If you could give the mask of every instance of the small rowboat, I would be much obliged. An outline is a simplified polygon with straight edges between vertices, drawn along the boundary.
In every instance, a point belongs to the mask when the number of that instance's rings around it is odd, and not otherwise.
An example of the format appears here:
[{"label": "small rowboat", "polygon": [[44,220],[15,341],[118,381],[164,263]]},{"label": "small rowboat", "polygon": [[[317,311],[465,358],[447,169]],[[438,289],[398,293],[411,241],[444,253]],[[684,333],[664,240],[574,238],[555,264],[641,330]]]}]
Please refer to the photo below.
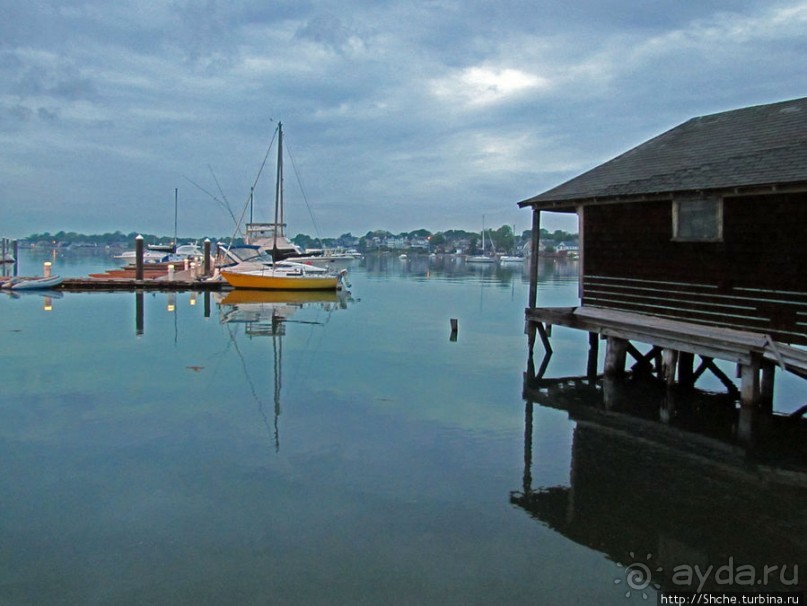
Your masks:
[{"label": "small rowboat", "polygon": [[34,290],[51,289],[56,287],[62,283],[63,278],[57,275],[55,276],[29,277],[18,277],[12,278],[2,283],[2,288],[13,290]]}]

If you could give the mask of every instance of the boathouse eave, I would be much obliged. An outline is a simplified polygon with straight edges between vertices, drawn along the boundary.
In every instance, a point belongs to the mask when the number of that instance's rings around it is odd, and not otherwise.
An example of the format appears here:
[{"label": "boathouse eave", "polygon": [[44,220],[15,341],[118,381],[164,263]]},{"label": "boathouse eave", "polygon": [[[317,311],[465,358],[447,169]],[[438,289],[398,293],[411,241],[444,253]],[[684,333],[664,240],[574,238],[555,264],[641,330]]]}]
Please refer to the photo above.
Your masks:
[{"label": "boathouse eave", "polygon": [[577,212],[581,206],[652,202],[657,201],[669,201],[681,197],[705,197],[709,196],[724,197],[739,197],[772,194],[801,193],[807,192],[807,180],[793,183],[776,183],[706,189],[669,191],[624,195],[593,195],[585,197],[561,198],[554,199],[549,195],[543,194],[517,203],[520,208],[530,207],[535,211],[543,210],[551,212],[572,213]]}]

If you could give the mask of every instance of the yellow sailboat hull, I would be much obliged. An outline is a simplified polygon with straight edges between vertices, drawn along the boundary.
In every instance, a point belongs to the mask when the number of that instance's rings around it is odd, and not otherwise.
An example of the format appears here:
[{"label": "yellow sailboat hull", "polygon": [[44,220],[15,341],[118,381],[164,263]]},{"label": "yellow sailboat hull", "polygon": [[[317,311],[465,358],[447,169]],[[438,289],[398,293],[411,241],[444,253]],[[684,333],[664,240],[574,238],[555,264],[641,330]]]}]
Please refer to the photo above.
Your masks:
[{"label": "yellow sailboat hull", "polygon": [[269,273],[243,273],[222,271],[221,275],[230,285],[237,289],[270,290],[282,290],[286,291],[293,290],[301,291],[338,290],[340,280],[338,276],[292,276]]}]

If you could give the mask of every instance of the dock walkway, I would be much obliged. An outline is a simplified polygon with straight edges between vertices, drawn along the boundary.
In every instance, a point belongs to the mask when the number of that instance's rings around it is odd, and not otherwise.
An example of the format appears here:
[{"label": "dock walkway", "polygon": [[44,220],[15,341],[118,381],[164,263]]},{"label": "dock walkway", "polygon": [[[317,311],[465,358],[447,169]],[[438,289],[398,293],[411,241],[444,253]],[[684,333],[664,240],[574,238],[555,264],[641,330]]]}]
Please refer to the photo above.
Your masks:
[{"label": "dock walkway", "polygon": [[[624,368],[625,353],[637,353],[628,343],[636,341],[652,345],[656,349],[664,350],[667,379],[671,381],[681,354],[699,356],[711,364],[710,359],[715,358],[736,363],[741,369],[743,402],[748,404],[757,401],[760,395],[758,373],[761,367],[768,374],[775,366],[807,379],[807,351],[774,340],[766,334],[686,322],[642,314],[585,306],[576,307],[530,308],[526,309],[526,321],[536,328],[547,350],[551,352],[546,326],[557,325],[579,329],[608,339],[605,373],[620,373]],[[693,377],[689,371],[686,376]]]},{"label": "dock walkway", "polygon": [[146,290],[171,291],[197,290],[202,291],[218,291],[231,288],[224,280],[213,280],[197,277],[189,270],[180,270],[175,272],[171,279],[163,268],[145,268],[142,280],[136,280],[134,270],[123,268],[108,271],[102,274],[93,274],[85,278],[65,278],[58,288],[59,290],[76,292],[81,291]]}]

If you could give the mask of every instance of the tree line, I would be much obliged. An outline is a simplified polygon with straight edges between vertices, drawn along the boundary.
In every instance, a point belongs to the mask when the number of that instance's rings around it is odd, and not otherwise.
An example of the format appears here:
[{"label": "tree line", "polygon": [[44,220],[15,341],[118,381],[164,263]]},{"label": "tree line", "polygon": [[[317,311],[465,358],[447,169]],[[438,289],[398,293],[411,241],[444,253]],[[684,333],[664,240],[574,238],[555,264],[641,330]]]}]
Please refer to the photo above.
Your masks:
[{"label": "tree line", "polygon": [[[473,249],[481,245],[481,233],[457,229],[435,232],[425,229],[418,229],[413,231],[396,233],[384,230],[372,230],[361,236],[355,236],[348,232],[334,238],[317,238],[304,234],[297,234],[291,241],[303,248],[326,248],[358,246],[366,250],[372,248],[371,242],[393,238],[397,238],[409,241],[427,239],[431,248],[451,247],[458,242],[468,242]],[[32,234],[24,239],[30,242],[48,242],[54,244],[65,244],[84,243],[102,246],[113,244],[122,244],[133,247],[137,236],[142,235],[147,244],[167,244],[172,242],[172,237],[134,232],[124,233],[120,231],[92,234],[60,231],[55,233],[44,232]],[[533,235],[530,229],[516,235],[511,225],[503,225],[497,229],[485,229],[485,240],[491,242],[497,250],[513,250],[529,241]],[[558,230],[552,232],[541,228],[541,241],[552,241],[556,243],[576,240],[579,234]],[[181,241],[195,241],[200,242],[207,238],[213,241],[228,241],[229,237],[202,236],[197,238],[180,238]]]}]

